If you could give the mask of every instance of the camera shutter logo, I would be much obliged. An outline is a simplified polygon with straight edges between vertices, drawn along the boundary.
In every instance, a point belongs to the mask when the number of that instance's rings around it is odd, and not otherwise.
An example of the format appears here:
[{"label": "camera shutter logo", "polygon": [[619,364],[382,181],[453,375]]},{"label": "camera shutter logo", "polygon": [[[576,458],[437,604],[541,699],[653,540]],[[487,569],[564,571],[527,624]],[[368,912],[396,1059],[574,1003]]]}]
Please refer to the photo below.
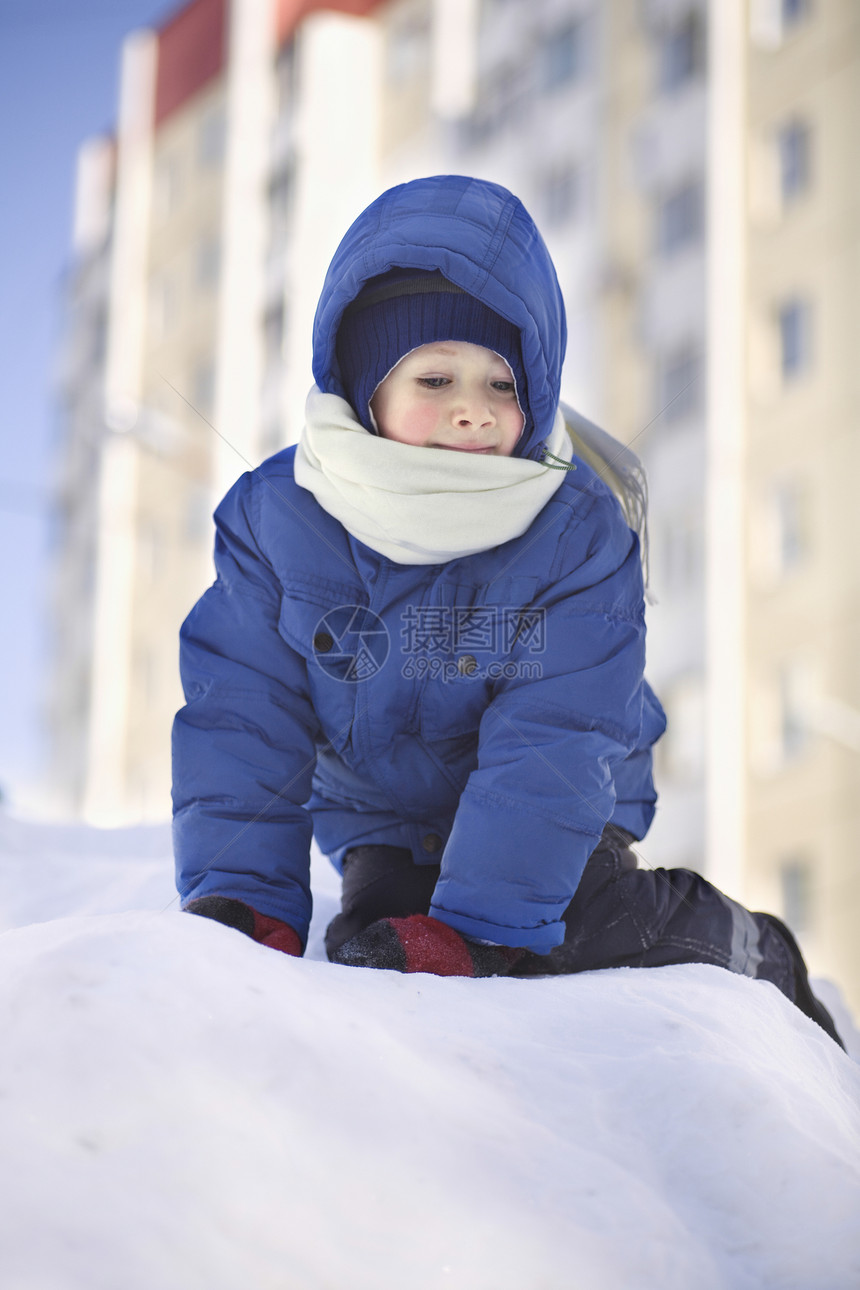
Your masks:
[{"label": "camera shutter logo", "polygon": [[389,654],[390,640],[388,631],[380,617],[365,607],[356,605],[343,605],[328,611],[317,623],[313,637],[313,649],[316,662],[329,676],[341,681],[354,683],[371,678],[382,668]]}]

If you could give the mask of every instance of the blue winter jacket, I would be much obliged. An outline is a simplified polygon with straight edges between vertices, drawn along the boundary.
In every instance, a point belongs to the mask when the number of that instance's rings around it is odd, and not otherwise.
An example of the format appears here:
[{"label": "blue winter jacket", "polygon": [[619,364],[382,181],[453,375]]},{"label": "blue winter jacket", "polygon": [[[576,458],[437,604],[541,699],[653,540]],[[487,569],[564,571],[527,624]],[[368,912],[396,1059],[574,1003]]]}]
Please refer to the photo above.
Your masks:
[{"label": "blue winter jacket", "polygon": [[[431,913],[466,935],[545,954],[563,939],[562,915],[608,820],[642,838],[655,811],[651,749],[666,722],[644,678],[645,634],[639,546],[613,494],[582,460],[523,536],[478,554],[435,565],[396,564],[356,540],[293,479],[293,447],[240,478],[216,511],[216,581],[192,610],[181,631],[181,669],[186,701],[174,724],[174,833],[178,886],[184,901],[213,892],[236,898],[293,926],[304,940],[310,919],[309,850],[312,835],[338,866],[349,847],[374,842],[408,847],[417,863],[442,863]],[[437,269],[519,327],[532,418],[516,454],[539,459],[557,409],[566,333],[562,299],[551,259],[529,215],[506,189],[481,181],[447,175],[392,189],[366,210],[350,229],[329,268],[314,326],[314,377],[323,391],[342,394],[334,347],[339,318],[365,282],[394,266]]]}]

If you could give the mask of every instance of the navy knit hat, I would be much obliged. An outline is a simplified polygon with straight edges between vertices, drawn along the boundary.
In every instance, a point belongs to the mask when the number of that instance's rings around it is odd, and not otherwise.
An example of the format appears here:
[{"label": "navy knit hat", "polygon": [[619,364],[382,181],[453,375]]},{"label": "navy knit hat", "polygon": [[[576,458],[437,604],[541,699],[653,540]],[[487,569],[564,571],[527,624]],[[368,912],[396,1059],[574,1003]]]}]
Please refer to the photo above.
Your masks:
[{"label": "navy knit hat", "polygon": [[474,297],[443,277],[441,273],[398,268],[369,281],[343,315],[337,334],[337,360],[346,397],[363,427],[376,434],[369,403],[378,385],[405,355],[422,345],[448,340],[468,342],[494,351],[507,361],[515,379],[517,398],[524,417],[523,434],[529,425],[528,399],[518,329]]}]

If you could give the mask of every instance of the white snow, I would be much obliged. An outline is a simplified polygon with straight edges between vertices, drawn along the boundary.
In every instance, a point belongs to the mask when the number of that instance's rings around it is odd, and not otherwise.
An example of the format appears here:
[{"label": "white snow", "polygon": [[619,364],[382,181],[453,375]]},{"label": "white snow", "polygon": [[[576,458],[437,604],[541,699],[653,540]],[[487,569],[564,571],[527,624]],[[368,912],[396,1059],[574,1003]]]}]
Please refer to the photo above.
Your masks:
[{"label": "white snow", "polygon": [[[46,827],[0,818],[0,1036],[0,1285],[6,1290],[551,1290],[850,1290],[860,1285],[860,1069],[772,987],[705,966],[611,971],[532,981],[438,979],[339,967],[325,963],[320,934],[336,906],[336,880],[323,861],[315,865],[316,912],[308,958],[293,960],[214,923],[177,912],[167,827],[114,832]],[[860,1042],[835,988],[820,984],[857,1059]]]}]

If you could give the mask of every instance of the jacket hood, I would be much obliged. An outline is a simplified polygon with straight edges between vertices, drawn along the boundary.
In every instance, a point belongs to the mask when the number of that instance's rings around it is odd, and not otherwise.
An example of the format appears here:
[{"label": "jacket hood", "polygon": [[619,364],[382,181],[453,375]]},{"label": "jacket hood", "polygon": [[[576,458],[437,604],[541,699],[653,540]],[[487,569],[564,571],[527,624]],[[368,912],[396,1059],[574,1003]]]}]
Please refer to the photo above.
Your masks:
[{"label": "jacket hood", "polygon": [[336,337],[342,314],[368,281],[395,267],[440,271],[447,279],[477,298],[519,329],[523,363],[527,380],[531,423],[513,455],[537,460],[552,428],[560,396],[561,371],[566,345],[566,323],[564,305],[553,262],[535,224],[517,197],[498,184],[462,176],[433,176],[404,183],[385,192],[359,216],[344,236],[329,266],[316,313],[313,332],[313,376],[321,391],[346,397],[336,355]]}]

